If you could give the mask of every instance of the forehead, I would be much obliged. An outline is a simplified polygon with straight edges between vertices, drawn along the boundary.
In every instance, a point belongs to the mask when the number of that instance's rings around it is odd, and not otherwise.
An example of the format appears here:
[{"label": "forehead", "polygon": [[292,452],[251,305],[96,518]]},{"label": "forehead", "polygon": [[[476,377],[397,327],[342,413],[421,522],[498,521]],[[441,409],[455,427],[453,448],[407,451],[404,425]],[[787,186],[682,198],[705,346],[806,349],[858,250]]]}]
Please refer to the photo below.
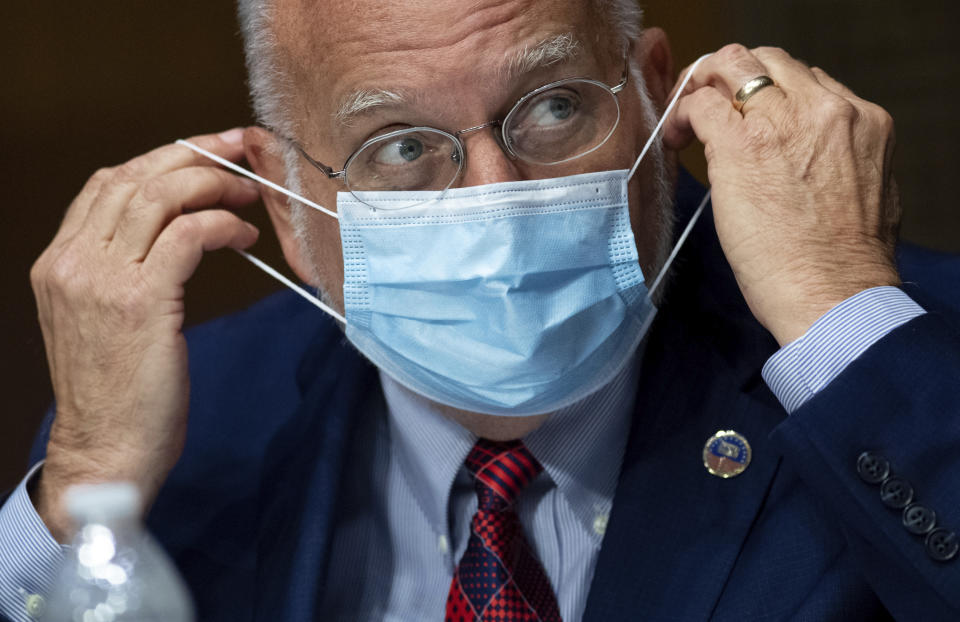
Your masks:
[{"label": "forehead", "polygon": [[310,108],[297,111],[301,114],[333,114],[338,102],[356,91],[385,89],[421,92],[425,90],[458,91],[500,79],[504,62],[525,48],[559,34],[570,34],[588,46],[603,39],[590,0],[349,0],[278,0],[275,28],[283,62],[296,100],[310,99]]}]

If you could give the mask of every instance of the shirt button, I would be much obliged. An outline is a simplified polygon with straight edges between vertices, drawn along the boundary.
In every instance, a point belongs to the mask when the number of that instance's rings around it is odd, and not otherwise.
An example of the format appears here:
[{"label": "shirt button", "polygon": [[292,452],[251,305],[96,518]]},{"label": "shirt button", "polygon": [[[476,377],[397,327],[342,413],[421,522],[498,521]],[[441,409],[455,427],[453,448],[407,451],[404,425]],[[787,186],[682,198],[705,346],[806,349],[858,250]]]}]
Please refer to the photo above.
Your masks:
[{"label": "shirt button", "polygon": [[960,540],[954,532],[941,528],[932,531],[927,535],[925,543],[928,554],[933,560],[944,562],[953,559],[957,554],[960,549]]},{"label": "shirt button", "polygon": [[606,514],[600,514],[595,517],[593,524],[593,529],[596,534],[602,536],[604,535],[608,524],[609,516]]},{"label": "shirt button", "polygon": [[31,594],[25,597],[25,606],[26,612],[31,618],[38,619],[43,613],[46,605],[44,597],[38,594]]},{"label": "shirt button", "polygon": [[447,554],[449,551],[449,544],[447,539],[445,535],[439,535],[437,543],[438,551],[443,554]]},{"label": "shirt button", "polygon": [[917,535],[923,535],[929,532],[935,527],[936,521],[936,515],[934,511],[924,506],[915,503],[906,507],[902,516],[902,522],[904,527],[910,532]]},{"label": "shirt button", "polygon": [[884,504],[893,509],[901,509],[906,507],[912,502],[914,494],[914,490],[908,481],[899,477],[890,477],[883,482],[880,492],[881,498]]},{"label": "shirt button", "polygon": [[868,451],[862,453],[859,457],[857,463],[857,471],[862,480],[870,484],[877,484],[883,481],[890,473],[890,466],[888,461],[883,457]]}]

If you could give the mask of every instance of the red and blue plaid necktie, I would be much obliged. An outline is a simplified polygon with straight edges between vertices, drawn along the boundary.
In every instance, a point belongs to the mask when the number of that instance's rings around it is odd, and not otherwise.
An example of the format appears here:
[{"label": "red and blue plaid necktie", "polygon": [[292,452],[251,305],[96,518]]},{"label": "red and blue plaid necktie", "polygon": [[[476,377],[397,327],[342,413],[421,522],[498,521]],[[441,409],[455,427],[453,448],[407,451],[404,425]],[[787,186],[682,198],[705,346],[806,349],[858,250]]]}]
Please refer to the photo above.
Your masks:
[{"label": "red and blue plaid necktie", "polygon": [[558,606],[551,586],[542,567],[528,545],[513,504],[521,491],[543,469],[521,441],[497,442],[480,439],[467,457],[466,466],[474,480],[479,502],[478,509],[472,520],[468,546],[456,569],[448,596],[445,621],[450,622],[561,622]]}]

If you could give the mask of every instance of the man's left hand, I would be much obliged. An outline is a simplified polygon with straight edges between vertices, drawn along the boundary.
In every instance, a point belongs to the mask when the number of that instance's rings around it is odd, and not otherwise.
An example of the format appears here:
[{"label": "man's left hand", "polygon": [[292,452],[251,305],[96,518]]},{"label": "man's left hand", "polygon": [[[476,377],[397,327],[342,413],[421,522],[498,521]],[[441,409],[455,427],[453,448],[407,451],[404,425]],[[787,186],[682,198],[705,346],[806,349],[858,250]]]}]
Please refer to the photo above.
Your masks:
[{"label": "man's left hand", "polygon": [[[716,226],[721,245],[754,316],[784,345],[803,335],[818,318],[848,297],[870,287],[900,284],[893,257],[899,222],[899,199],[891,170],[894,140],[893,121],[885,110],[860,98],[820,69],[810,68],[779,49],[729,45],[700,63],[664,130],[666,147],[680,150],[696,137],[704,144]],[[776,84],[757,91],[739,112],[732,106],[737,92],[749,81],[763,75],[771,77]]]}]

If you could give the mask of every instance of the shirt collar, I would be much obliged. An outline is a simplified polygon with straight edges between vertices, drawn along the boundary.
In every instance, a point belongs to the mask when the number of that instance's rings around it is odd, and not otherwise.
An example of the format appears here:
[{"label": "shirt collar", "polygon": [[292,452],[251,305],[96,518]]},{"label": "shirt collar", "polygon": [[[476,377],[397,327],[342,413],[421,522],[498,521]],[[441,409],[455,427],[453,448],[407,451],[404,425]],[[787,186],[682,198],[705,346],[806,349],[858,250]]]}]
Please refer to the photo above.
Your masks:
[{"label": "shirt collar", "polygon": [[[640,355],[639,350],[610,383],[584,399],[555,413],[539,428],[524,439],[526,446],[537,459],[586,529],[600,537],[602,532],[595,523],[596,516],[609,514],[624,454],[635,398]],[[418,504],[437,534],[447,534],[449,500],[453,483],[477,437],[457,423],[445,416],[438,405],[401,385],[382,370],[380,374],[387,406],[391,448]]]}]

